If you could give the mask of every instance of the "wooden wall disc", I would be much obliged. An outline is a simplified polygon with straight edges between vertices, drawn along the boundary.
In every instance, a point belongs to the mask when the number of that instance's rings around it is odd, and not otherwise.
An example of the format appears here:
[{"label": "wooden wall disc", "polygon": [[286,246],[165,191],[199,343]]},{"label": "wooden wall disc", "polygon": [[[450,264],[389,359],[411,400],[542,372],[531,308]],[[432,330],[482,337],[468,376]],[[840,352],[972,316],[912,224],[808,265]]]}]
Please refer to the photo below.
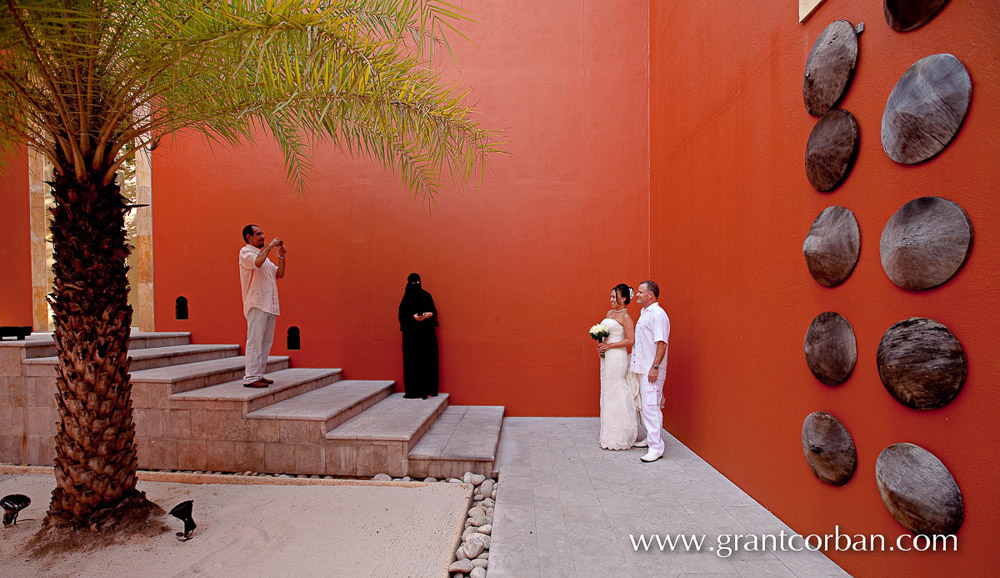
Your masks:
[{"label": "wooden wall disc", "polygon": [[820,314],[813,319],[807,331],[804,342],[804,349],[807,365],[816,378],[826,385],[838,385],[843,383],[852,373],[857,361],[857,348],[856,337],[850,324],[843,316],[831,311]]},{"label": "wooden wall disc", "polygon": [[880,341],[877,352],[877,366],[880,377],[887,390],[901,403],[911,408],[925,410],[940,408],[954,399],[962,388],[967,372],[966,356],[958,339],[941,323],[925,318],[915,317],[898,322],[887,330]]},{"label": "wooden wall disc", "polygon": [[879,247],[882,266],[886,274],[897,285],[908,290],[924,290],[938,286],[948,281],[961,269],[970,254],[974,235],[971,219],[959,205],[949,200],[938,197],[922,197],[908,202],[891,217],[882,232]]},{"label": "wooden wall disc", "polygon": [[949,535],[957,532],[964,520],[964,503],[961,492],[951,473],[938,458],[925,449],[911,443],[897,443],[884,448],[876,460],[876,481],[883,502],[891,514],[900,524],[913,533],[930,535],[939,534]]},{"label": "wooden wall disc", "polygon": [[856,219],[851,211],[844,207],[832,206],[823,210],[814,221],[803,244],[803,251],[810,273],[817,282],[826,287],[833,287],[842,283],[850,276],[858,261],[860,253],[860,233]]},{"label": "wooden wall disc", "polygon": [[939,11],[947,4],[949,0],[884,0],[883,7],[887,24],[894,30],[901,32],[911,31],[922,26],[934,18]]},{"label": "wooden wall disc", "polygon": [[831,110],[841,99],[850,83],[856,66],[858,54],[858,38],[853,26],[848,20],[838,20],[827,26],[815,41],[807,60],[803,81],[803,96],[807,110],[811,115],[819,117]]},{"label": "wooden wall disc", "polygon": [[805,459],[815,475],[823,482],[838,486],[846,484],[854,473],[857,463],[857,453],[852,437],[837,419],[825,412],[814,412],[805,418],[802,428],[801,439]]},{"label": "wooden wall disc", "polygon": [[919,60],[904,73],[890,94],[883,115],[881,127],[882,145],[887,155],[900,164],[915,164],[930,159],[948,146],[958,132],[968,113],[972,91],[971,79],[964,65],[952,54],[935,54]]},{"label": "wooden wall disc", "polygon": [[805,159],[806,174],[812,186],[820,192],[828,192],[839,186],[847,176],[856,158],[859,144],[859,128],[854,116],[848,111],[841,109],[834,109],[825,114],[816,124],[810,134],[807,145]]}]

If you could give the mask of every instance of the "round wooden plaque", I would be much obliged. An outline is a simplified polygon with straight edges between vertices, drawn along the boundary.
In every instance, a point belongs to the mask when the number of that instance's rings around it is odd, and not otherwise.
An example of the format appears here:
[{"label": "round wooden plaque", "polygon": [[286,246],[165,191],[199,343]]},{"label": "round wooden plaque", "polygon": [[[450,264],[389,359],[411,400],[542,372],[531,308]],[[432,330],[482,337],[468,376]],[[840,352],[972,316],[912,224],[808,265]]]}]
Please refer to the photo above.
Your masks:
[{"label": "round wooden plaque", "polygon": [[882,266],[886,274],[897,285],[908,290],[925,290],[941,285],[953,277],[962,267],[970,254],[974,235],[971,221],[963,209],[954,202],[938,197],[922,197],[908,202],[891,217],[883,230],[879,247]]},{"label": "round wooden plaque", "polygon": [[843,316],[829,310],[814,318],[807,331],[804,342],[804,349],[807,365],[816,378],[826,385],[838,385],[846,381],[853,371],[857,360],[857,348],[856,337],[850,324]]},{"label": "round wooden plaque", "polygon": [[841,99],[850,83],[856,66],[858,54],[858,38],[853,26],[848,20],[838,20],[827,26],[814,43],[807,60],[803,81],[803,95],[807,111],[812,115],[819,117],[831,110]]},{"label": "round wooden plaque", "polygon": [[883,7],[887,24],[894,30],[901,32],[907,32],[922,26],[934,18],[939,11],[947,4],[949,0],[884,0]]},{"label": "round wooden plaque", "polygon": [[805,159],[806,174],[812,186],[820,192],[828,192],[838,187],[848,175],[856,158],[859,144],[859,128],[854,116],[848,111],[841,109],[835,109],[826,113],[816,124],[810,134],[807,145]]},{"label": "round wooden plaque", "polygon": [[961,492],[953,476],[938,458],[925,449],[911,443],[898,443],[885,447],[876,460],[876,481],[883,502],[891,514],[900,524],[913,533],[930,535],[939,534],[950,535],[958,531],[964,519],[964,503]]},{"label": "round wooden plaque", "polygon": [[845,281],[850,275],[858,262],[860,251],[860,236],[858,224],[852,212],[844,207],[832,206],[823,210],[815,219],[803,244],[803,252],[811,275],[820,284],[826,287],[834,287]]},{"label": "round wooden plaque", "polygon": [[839,486],[847,484],[856,469],[857,459],[856,449],[852,437],[837,419],[825,412],[814,412],[804,419],[801,435],[802,445],[805,459],[815,475],[822,481],[829,484]]},{"label": "round wooden plaque", "polygon": [[916,164],[930,159],[948,146],[959,130],[967,115],[971,99],[972,85],[968,71],[956,57],[950,54],[935,54],[919,60],[904,73],[889,96],[882,119],[881,130],[882,145],[887,155],[900,164]]},{"label": "round wooden plaque", "polygon": [[877,367],[882,382],[891,395],[904,405],[916,409],[926,410],[939,408],[947,404],[957,396],[963,386],[967,371],[966,357],[958,339],[941,323],[925,318],[915,317],[898,322],[887,330],[880,341],[877,352]]}]

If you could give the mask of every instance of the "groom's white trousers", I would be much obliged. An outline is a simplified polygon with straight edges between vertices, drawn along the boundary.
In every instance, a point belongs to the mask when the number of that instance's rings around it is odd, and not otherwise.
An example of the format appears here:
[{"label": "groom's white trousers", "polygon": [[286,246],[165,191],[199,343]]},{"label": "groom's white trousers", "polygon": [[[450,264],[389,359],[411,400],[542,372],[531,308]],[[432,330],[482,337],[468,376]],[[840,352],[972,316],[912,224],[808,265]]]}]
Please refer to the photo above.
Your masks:
[{"label": "groom's white trousers", "polygon": [[640,384],[640,404],[641,420],[646,432],[645,440],[648,444],[649,451],[654,452],[658,455],[663,455],[666,447],[661,435],[662,425],[662,412],[659,401],[663,390],[666,374],[665,367],[659,371],[658,380],[654,383],[650,383],[647,374],[636,374]]}]

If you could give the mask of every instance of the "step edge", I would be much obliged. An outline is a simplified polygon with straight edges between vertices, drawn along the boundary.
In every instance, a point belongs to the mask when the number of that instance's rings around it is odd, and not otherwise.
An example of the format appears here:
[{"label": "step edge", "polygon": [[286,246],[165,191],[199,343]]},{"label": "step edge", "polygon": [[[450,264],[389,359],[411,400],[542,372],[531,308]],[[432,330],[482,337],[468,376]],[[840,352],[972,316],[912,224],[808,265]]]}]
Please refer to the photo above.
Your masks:
[{"label": "step edge", "polygon": [[[391,387],[395,383],[389,382],[388,384],[381,386],[381,389],[375,391],[359,399],[355,400],[347,406],[343,406],[335,412],[322,416],[293,416],[271,415],[253,415],[257,413],[276,406],[297,396],[273,404],[246,414],[245,417],[253,419],[285,419],[295,421],[321,421],[325,422],[343,413],[346,413],[369,399],[378,395],[387,387]],[[339,380],[321,387],[299,395],[303,395],[348,381],[358,382],[366,380]]]},{"label": "step edge", "polygon": [[[217,401],[248,402],[267,396],[276,392],[282,392],[297,386],[328,377],[340,374],[342,370],[332,368],[320,373],[310,376],[300,381],[294,382],[279,389],[261,389],[251,393],[256,395],[248,398],[214,397],[185,397],[187,394],[209,388],[236,383],[242,380],[232,380],[192,390],[169,394],[168,399],[179,401]],[[323,368],[286,368],[268,373],[272,375],[284,371],[319,370]]]}]

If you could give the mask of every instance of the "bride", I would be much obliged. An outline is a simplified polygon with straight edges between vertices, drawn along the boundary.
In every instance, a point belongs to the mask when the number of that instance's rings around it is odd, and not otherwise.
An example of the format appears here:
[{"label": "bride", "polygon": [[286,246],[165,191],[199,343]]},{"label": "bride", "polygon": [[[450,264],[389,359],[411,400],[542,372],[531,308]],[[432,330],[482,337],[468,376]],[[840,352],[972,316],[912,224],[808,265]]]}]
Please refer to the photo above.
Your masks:
[{"label": "bride", "polygon": [[631,302],[632,289],[623,283],[616,286],[611,293],[611,308],[602,323],[610,332],[604,343],[598,344],[597,351],[605,356],[601,360],[600,442],[601,448],[613,450],[625,450],[631,448],[636,439],[637,425],[636,413],[638,390],[638,385],[634,379],[630,379],[628,348],[634,344],[634,323],[625,307]]}]

